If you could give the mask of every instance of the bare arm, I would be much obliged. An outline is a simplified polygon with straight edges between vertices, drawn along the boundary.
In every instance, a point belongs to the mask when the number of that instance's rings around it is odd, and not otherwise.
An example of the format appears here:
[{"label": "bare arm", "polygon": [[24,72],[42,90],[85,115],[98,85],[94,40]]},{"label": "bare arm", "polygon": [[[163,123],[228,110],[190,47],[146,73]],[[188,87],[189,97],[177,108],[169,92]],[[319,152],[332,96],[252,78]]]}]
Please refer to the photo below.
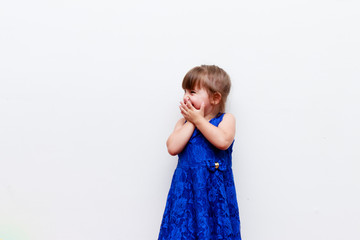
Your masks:
[{"label": "bare arm", "polygon": [[169,137],[166,143],[169,154],[174,156],[175,155],[179,154],[184,148],[191,137],[195,129],[195,128],[194,124],[188,121],[185,124],[185,120],[186,119],[182,118],[176,123],[174,130]]},{"label": "bare arm", "polygon": [[235,118],[232,114],[228,113],[226,113],[223,118],[223,119],[217,127],[213,125],[204,118],[199,118],[194,121],[194,124],[209,142],[219,149],[224,150],[228,149],[232,143],[234,139],[235,135],[235,127],[236,123]]}]

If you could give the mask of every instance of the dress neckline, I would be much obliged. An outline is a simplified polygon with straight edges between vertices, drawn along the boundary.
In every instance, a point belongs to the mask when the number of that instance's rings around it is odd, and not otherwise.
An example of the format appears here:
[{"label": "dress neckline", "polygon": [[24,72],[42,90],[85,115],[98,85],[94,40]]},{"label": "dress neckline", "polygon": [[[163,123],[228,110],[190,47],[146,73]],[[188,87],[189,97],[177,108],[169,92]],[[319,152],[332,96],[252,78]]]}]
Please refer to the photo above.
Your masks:
[{"label": "dress neckline", "polygon": [[216,116],[209,120],[209,122],[210,122],[215,119],[216,119],[220,117],[224,114],[226,113],[220,112],[216,115],[214,115]]}]

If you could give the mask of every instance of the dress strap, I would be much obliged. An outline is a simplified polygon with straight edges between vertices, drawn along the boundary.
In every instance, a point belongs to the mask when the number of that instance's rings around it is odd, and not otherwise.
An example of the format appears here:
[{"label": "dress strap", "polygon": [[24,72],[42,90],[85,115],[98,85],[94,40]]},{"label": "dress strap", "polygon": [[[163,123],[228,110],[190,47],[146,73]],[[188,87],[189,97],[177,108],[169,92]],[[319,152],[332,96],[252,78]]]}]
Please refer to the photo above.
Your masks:
[{"label": "dress strap", "polygon": [[218,126],[221,121],[222,121],[223,117],[225,114],[225,113],[220,112],[210,121],[213,125]]}]

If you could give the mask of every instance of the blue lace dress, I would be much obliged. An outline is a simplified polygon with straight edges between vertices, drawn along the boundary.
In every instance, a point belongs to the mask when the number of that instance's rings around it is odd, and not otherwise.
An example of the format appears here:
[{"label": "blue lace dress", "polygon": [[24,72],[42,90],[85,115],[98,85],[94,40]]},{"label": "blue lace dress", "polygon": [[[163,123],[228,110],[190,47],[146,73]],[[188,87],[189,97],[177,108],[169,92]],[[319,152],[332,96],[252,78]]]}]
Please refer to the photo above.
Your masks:
[{"label": "blue lace dress", "polygon": [[[198,129],[195,129],[188,143],[182,152],[178,156],[178,163],[173,176],[171,186],[169,191],[161,225],[158,240],[213,240],[217,239],[236,240],[241,240],[240,231],[240,220],[232,169],[232,150],[233,144],[226,150],[220,150],[216,148],[209,142],[205,138]],[[210,120],[211,124],[218,126],[224,115],[223,113]]]}]

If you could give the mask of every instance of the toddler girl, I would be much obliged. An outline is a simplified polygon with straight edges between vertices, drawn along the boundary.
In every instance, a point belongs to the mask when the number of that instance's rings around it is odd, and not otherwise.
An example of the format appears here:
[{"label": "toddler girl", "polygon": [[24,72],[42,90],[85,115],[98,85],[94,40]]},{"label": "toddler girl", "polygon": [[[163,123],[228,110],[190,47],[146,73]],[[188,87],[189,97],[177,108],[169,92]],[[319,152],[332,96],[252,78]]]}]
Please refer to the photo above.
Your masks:
[{"label": "toddler girl", "polygon": [[211,240],[215,239],[236,240],[241,240],[239,214],[235,188],[232,169],[232,150],[235,133],[235,117],[229,113],[224,113],[226,99],[230,91],[231,83],[228,74],[222,69],[213,65],[201,65],[190,70],[183,79],[182,86],[185,92],[183,99],[180,103],[180,110],[183,117],[177,122],[173,131],[167,141],[168,152],[172,155],[178,155],[178,164],[173,176],[160,229],[159,240]]}]

